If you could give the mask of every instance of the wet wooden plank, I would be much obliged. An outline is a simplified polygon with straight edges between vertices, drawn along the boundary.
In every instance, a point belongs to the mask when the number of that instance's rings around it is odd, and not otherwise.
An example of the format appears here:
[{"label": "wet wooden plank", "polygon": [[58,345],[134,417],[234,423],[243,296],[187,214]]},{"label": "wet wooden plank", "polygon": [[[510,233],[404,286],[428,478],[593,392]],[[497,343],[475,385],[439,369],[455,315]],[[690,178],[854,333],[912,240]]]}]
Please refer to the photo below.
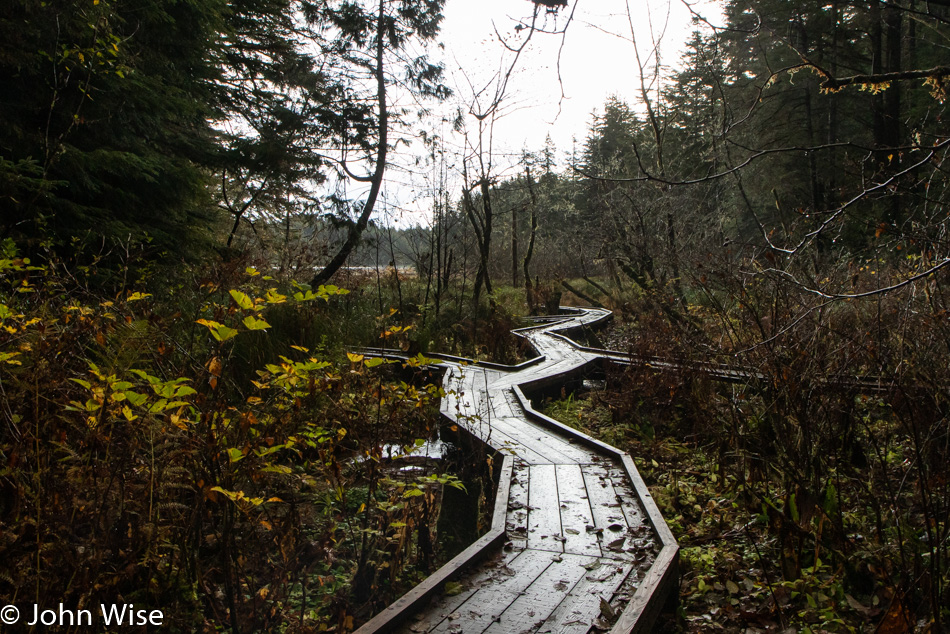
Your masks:
[{"label": "wet wooden plank", "polygon": [[644,524],[647,520],[646,516],[632,486],[622,469],[613,465],[607,465],[607,476],[613,486],[617,500],[619,501],[628,525],[631,528],[636,528]]},{"label": "wet wooden plank", "polygon": [[493,424],[493,429],[498,431],[530,448],[534,451],[544,456],[550,462],[554,464],[575,464],[580,461],[589,461],[590,457],[587,452],[570,444],[542,429],[515,418],[507,418],[503,419],[496,419]]},{"label": "wet wooden plank", "polygon": [[459,421],[458,424],[464,426],[467,430],[480,439],[489,444],[497,450],[510,455],[516,456],[530,464],[553,464],[552,460],[547,456],[527,446],[519,440],[510,436],[502,430],[485,424],[475,424]]},{"label": "wet wooden plank", "polygon": [[564,538],[564,551],[568,553],[599,557],[602,553],[596,533],[587,529],[594,524],[588,493],[581,467],[576,465],[555,465],[558,494],[560,501],[561,524]]},{"label": "wet wooden plank", "polygon": [[455,611],[482,587],[505,577],[515,575],[512,566],[518,566],[515,562],[524,551],[509,551],[499,553],[484,562],[460,580],[463,590],[457,594],[451,596],[444,593],[432,599],[422,612],[405,624],[398,630],[399,634],[418,634],[429,632]]},{"label": "wet wooden plank", "polygon": [[483,634],[525,634],[536,632],[541,624],[545,622],[588,571],[588,567],[596,562],[596,558],[565,554],[558,557],[559,561],[554,562],[510,606],[495,617],[490,627]]},{"label": "wet wooden plank", "polygon": [[486,405],[491,415],[492,419],[510,417],[518,415],[505,396],[505,391],[490,387],[484,388],[487,401]]},{"label": "wet wooden plank", "polygon": [[[629,524],[606,467],[600,464],[590,464],[581,466],[583,471],[593,517],[594,532],[600,540],[604,555],[610,557],[623,557],[624,550],[633,543],[627,540]],[[618,538],[624,538],[624,542],[608,550],[608,544],[615,544]]]},{"label": "wet wooden plank", "polygon": [[613,488],[615,497],[614,507],[623,514],[627,527],[624,532],[610,535],[605,531],[603,548],[605,556],[636,561],[643,561],[657,552],[656,536],[625,472],[613,464],[606,467],[607,479]]},{"label": "wet wooden plank", "polygon": [[530,465],[528,504],[529,502],[527,547],[555,552],[563,552],[563,537],[561,533],[561,525],[555,466],[551,465]]},{"label": "wet wooden plank", "polygon": [[461,632],[481,632],[490,626],[497,614],[501,613],[544,573],[552,563],[551,553],[534,550],[525,550],[520,553],[507,568],[504,575],[497,575],[488,579],[441,621],[427,632],[434,634]]},{"label": "wet wooden plank", "polygon": [[518,461],[515,465],[510,487],[506,519],[506,531],[508,539],[511,543],[513,548],[527,548],[528,522],[528,485],[530,474],[529,466],[522,461]]},{"label": "wet wooden plank", "polygon": [[595,620],[602,616],[601,607],[601,598],[608,603],[634,567],[631,562],[619,562],[612,560],[600,559],[588,566],[587,572],[541,626],[537,630],[538,634],[587,634]]}]

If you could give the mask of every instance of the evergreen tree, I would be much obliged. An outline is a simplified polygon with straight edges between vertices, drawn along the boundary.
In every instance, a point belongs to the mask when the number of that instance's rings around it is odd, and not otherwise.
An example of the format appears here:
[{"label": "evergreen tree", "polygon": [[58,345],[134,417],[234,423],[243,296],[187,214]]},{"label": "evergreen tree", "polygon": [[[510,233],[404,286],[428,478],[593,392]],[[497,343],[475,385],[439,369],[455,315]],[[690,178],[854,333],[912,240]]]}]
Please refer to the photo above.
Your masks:
[{"label": "evergreen tree", "polygon": [[90,233],[118,237],[148,233],[162,246],[181,245],[205,237],[211,218],[206,189],[206,174],[201,168],[215,153],[217,137],[209,122],[218,115],[212,95],[221,71],[207,55],[209,44],[224,25],[216,3],[159,1],[144,4],[105,0],[67,1],[10,0],[0,21],[0,81],[5,87],[0,104],[0,117],[5,123],[0,132],[0,200],[3,235],[43,235],[48,231],[61,237]]}]

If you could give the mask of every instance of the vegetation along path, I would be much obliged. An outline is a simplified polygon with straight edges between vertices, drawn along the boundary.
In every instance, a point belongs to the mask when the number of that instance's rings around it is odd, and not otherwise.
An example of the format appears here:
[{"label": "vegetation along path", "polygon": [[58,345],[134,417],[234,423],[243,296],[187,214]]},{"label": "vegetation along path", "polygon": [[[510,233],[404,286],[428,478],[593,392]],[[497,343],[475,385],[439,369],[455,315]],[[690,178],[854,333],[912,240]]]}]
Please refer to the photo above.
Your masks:
[{"label": "vegetation along path", "polygon": [[523,393],[563,383],[603,356],[578,346],[562,334],[602,322],[610,317],[609,310],[564,308],[568,315],[537,318],[538,325],[515,332],[528,339],[541,356],[516,367],[472,362],[437,355],[448,363],[441,413],[495,449],[503,457],[491,530],[453,560],[361,628],[358,633],[394,631],[415,633],[430,632],[498,633],[547,632],[584,634],[593,628],[619,633],[648,631],[675,582],[676,544],[628,455],[536,412]]}]

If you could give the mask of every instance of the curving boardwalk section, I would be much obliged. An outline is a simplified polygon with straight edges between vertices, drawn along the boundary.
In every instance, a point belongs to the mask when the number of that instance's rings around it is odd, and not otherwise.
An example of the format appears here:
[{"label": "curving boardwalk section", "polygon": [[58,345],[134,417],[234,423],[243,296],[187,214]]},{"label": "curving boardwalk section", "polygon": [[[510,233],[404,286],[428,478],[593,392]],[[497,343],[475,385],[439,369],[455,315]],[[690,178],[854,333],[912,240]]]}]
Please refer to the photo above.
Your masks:
[{"label": "curving boardwalk section", "polygon": [[[503,458],[492,529],[460,555],[360,629],[359,634],[375,632],[496,634],[559,633],[584,634],[609,628],[614,634],[648,631],[675,581],[676,544],[628,455],[538,413],[524,396],[524,391],[560,384],[583,371],[584,366],[604,356],[600,351],[584,349],[560,334],[609,319],[609,311],[598,309],[568,309],[571,315],[540,319],[540,325],[518,331],[542,356],[519,366],[449,362],[441,413],[498,451]],[[449,594],[444,591],[447,580],[459,582]]]}]

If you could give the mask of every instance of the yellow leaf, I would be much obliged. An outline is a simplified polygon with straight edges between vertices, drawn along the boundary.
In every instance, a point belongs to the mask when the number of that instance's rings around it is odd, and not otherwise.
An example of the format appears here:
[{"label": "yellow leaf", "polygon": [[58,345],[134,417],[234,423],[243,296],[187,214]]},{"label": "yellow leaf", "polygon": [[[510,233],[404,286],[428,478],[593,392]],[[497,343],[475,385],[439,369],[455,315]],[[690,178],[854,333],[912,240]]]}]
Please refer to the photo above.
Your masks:
[{"label": "yellow leaf", "polygon": [[269,323],[262,319],[259,319],[250,315],[245,317],[243,321],[244,325],[250,330],[265,330],[271,327]]},{"label": "yellow leaf", "polygon": [[365,355],[350,353],[348,351],[347,355],[348,359],[353,363],[359,363],[363,361]]},{"label": "yellow leaf", "polygon": [[187,426],[184,423],[181,418],[178,414],[170,414],[170,422],[177,427],[182,430],[186,430]]},{"label": "yellow leaf", "polygon": [[254,304],[250,297],[241,291],[235,290],[229,290],[230,295],[238,306],[243,309],[253,309]]},{"label": "yellow leaf", "polygon": [[12,358],[20,355],[19,351],[13,353],[0,353],[0,362],[4,362],[10,365],[22,365],[22,363],[18,360]]}]

